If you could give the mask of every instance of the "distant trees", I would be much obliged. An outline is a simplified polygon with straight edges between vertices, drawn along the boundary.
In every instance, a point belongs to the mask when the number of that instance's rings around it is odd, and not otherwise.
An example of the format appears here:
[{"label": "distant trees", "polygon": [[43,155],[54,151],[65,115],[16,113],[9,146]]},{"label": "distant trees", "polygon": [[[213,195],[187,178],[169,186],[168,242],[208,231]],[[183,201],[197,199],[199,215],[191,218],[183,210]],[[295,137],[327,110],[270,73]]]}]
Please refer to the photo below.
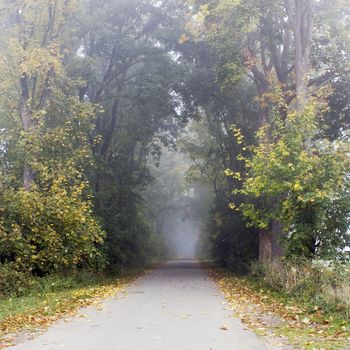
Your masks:
[{"label": "distant trees", "polygon": [[94,192],[94,202],[97,214],[101,219],[107,233],[106,244],[110,264],[125,265],[138,263],[140,256],[147,256],[149,248],[146,241],[153,239],[149,221],[145,216],[145,209],[142,193],[152,179],[147,164],[149,157],[159,158],[161,145],[173,144],[178,131],[186,121],[188,107],[184,101],[184,92],[181,83],[187,70],[179,65],[171,51],[175,49],[181,28],[178,17],[182,10],[181,6],[174,7],[171,1],[158,4],[143,0],[123,1],[109,1],[93,0],[88,2],[79,27],[81,56],[75,64],[84,76],[86,84],[80,95],[87,100],[102,107],[95,117],[93,129],[90,133],[91,147],[96,166],[90,177],[91,184]]},{"label": "distant trees", "polygon": [[[246,271],[250,261],[258,258],[258,234],[254,228],[247,228],[240,214],[231,210],[229,205],[233,199],[232,190],[235,186],[239,186],[239,182],[235,179],[225,176],[224,170],[228,168],[242,171],[242,164],[236,159],[240,149],[234,139],[230,130],[232,123],[237,123],[248,138],[258,126],[259,110],[254,98],[256,93],[255,87],[243,82],[239,86],[221,87],[217,79],[217,67],[218,61],[210,47],[202,42],[195,42],[187,41],[183,44],[185,57],[189,60],[193,59],[196,64],[188,78],[188,85],[193,87],[193,97],[195,102],[199,107],[199,121],[193,121],[179,144],[182,150],[187,153],[193,164],[188,173],[189,180],[199,185],[210,186],[214,195],[210,209],[203,221],[207,228],[203,231],[204,240],[208,239],[211,252],[222,265],[233,268],[237,271]],[[236,201],[243,200],[243,197],[234,196]],[[197,193],[198,198],[201,198],[201,193]]]}]

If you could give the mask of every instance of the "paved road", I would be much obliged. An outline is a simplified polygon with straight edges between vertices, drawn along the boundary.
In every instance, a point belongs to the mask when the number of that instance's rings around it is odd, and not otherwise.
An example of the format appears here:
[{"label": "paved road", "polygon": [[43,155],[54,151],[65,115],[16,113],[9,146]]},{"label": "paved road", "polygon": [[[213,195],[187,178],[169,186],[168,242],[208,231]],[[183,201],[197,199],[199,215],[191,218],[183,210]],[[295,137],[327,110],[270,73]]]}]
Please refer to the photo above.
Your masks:
[{"label": "paved road", "polygon": [[255,334],[246,330],[240,321],[231,317],[231,313],[225,305],[225,301],[217,288],[197,262],[188,260],[170,262],[141,279],[129,288],[128,292],[123,298],[106,300],[103,311],[92,307],[83,310],[87,318],[77,318],[68,323],[62,322],[50,327],[47,332],[31,340],[25,341],[10,349],[18,350],[159,350],[266,350],[267,346]]}]

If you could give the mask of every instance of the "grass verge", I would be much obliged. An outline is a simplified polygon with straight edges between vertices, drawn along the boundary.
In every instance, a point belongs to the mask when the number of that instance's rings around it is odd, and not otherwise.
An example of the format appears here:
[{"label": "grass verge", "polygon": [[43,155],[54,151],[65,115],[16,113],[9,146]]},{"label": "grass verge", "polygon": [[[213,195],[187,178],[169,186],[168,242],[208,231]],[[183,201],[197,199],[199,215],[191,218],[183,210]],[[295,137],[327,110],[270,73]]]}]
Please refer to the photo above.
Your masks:
[{"label": "grass verge", "polygon": [[262,281],[258,281],[248,276],[238,276],[226,270],[210,266],[209,273],[211,277],[218,285],[234,312],[235,316],[239,318],[250,328],[260,335],[267,336],[274,339],[274,343],[282,347],[289,348],[286,343],[291,344],[300,349],[313,350],[327,350],[350,349],[350,320],[335,312],[327,312],[314,305],[272,290]]},{"label": "grass verge", "polygon": [[133,272],[123,276],[115,277],[85,273],[72,276],[51,276],[38,279],[31,291],[20,297],[16,296],[4,298],[0,299],[0,349],[14,344],[15,334],[22,332],[31,332],[44,329],[51,324],[60,318],[75,315],[81,307],[87,306],[100,303],[105,299],[125,290],[125,287],[131,283],[143,273],[140,272]]}]

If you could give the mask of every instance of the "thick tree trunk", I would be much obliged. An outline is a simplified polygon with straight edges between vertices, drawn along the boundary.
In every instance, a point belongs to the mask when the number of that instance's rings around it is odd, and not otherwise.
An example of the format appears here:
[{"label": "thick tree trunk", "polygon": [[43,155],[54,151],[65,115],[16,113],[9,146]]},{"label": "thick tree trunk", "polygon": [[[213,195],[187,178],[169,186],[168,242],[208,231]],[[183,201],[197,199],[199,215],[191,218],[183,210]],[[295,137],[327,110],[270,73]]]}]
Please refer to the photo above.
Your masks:
[{"label": "thick tree trunk", "polygon": [[264,261],[271,261],[272,259],[272,242],[271,231],[267,230],[261,230],[263,229],[259,230],[259,260],[263,262]]},{"label": "thick tree trunk", "polygon": [[280,241],[283,231],[282,222],[275,220],[271,221],[271,227],[267,230],[259,230],[259,261],[274,261],[280,257],[284,255],[284,250],[282,245]]},{"label": "thick tree trunk", "polygon": [[288,14],[289,22],[294,34],[295,58],[294,57],[295,65],[296,100],[296,108],[298,112],[302,112],[306,105],[308,96],[307,96],[309,80],[310,80],[310,59],[312,39],[313,18],[312,13],[312,0],[294,0],[293,6],[289,0],[285,0]]},{"label": "thick tree trunk", "polygon": [[[275,260],[284,254],[280,239],[283,233],[283,228],[281,223],[276,220],[272,220],[269,228],[265,230],[259,230],[259,261],[273,261]],[[268,109],[261,109],[260,116],[260,125],[265,126],[268,120]],[[263,90],[260,88],[261,92]]]},{"label": "thick tree trunk", "polygon": [[[302,113],[307,103],[307,96],[310,71],[310,59],[312,32],[312,0],[285,0],[290,25],[294,34],[295,56],[295,70],[296,92],[296,108],[298,112]],[[283,228],[281,223],[272,219],[270,230],[261,230],[259,234],[259,259],[262,261],[273,261],[284,254],[283,249],[280,240],[283,233]],[[266,116],[260,120],[266,120]]]},{"label": "thick tree trunk", "polygon": [[304,108],[307,101],[307,93],[310,70],[311,33],[312,22],[311,9],[311,0],[297,0],[296,3],[295,30],[295,62],[296,82],[297,104],[298,111],[303,111]]}]

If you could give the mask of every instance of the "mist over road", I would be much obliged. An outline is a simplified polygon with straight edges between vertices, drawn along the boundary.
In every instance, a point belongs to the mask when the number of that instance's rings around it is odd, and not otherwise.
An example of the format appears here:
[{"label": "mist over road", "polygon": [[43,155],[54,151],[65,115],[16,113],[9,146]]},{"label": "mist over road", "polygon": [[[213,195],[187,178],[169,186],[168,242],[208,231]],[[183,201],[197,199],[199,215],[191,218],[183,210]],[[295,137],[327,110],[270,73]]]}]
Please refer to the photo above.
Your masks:
[{"label": "mist over road", "polygon": [[180,260],[169,262],[146,276],[130,286],[126,295],[118,299],[110,299],[105,301],[103,311],[92,307],[82,310],[86,317],[82,318],[77,317],[71,322],[61,322],[53,326],[45,333],[11,348],[15,350],[56,350],[60,349],[71,350],[184,350],[262,350],[267,348],[263,341],[250,331],[245,330],[240,321],[232,317],[223,297],[220,293],[214,282],[210,280],[206,273],[195,260]]}]

